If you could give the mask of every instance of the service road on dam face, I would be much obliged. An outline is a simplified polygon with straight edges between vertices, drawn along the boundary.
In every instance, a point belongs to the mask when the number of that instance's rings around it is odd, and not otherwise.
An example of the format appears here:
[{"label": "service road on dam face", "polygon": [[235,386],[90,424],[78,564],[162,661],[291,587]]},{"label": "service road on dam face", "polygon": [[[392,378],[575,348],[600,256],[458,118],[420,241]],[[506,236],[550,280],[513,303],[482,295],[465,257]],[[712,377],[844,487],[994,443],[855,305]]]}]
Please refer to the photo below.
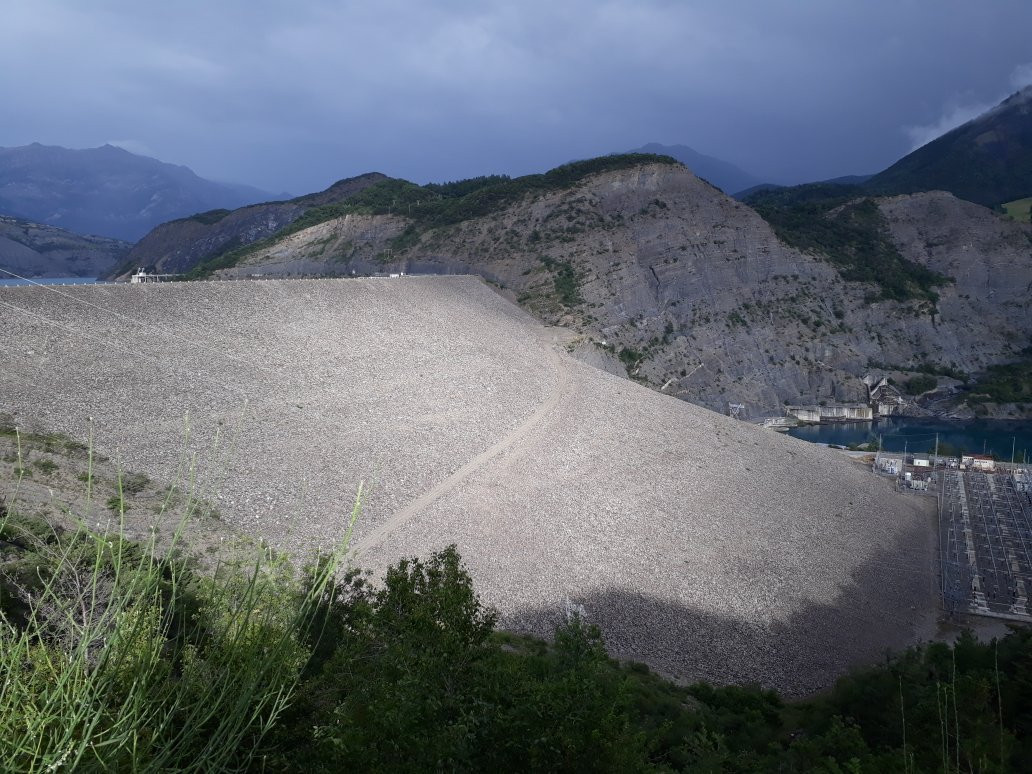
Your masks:
[{"label": "service road on dam face", "polygon": [[944,472],[940,519],[940,530],[943,598],[946,609],[951,612],[976,614],[1032,623],[1032,607],[1028,601],[1032,589],[1032,493],[1018,490],[1012,474],[949,470]]}]

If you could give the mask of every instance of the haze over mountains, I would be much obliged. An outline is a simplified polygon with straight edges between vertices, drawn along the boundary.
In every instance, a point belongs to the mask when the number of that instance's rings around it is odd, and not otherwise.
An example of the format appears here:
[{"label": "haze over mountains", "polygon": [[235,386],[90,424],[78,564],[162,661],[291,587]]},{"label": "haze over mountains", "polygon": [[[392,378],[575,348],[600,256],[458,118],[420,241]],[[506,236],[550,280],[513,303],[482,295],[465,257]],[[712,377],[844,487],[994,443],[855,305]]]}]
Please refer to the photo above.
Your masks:
[{"label": "haze over mountains", "polygon": [[[1032,195],[1032,85],[1013,94],[992,109],[918,148],[879,173],[869,176],[848,176],[790,188],[804,199],[812,196],[814,186],[830,183],[843,185],[842,194],[851,187],[856,195],[895,195],[937,190],[947,191],[960,198],[991,208]],[[756,192],[779,187],[763,185]]]},{"label": "haze over mountains", "polygon": [[0,214],[6,215],[80,233],[136,241],[158,224],[172,219],[215,208],[233,208],[274,198],[271,194],[246,186],[217,183],[200,178],[188,168],[137,155],[112,145],[80,150],[35,144],[0,149]]}]

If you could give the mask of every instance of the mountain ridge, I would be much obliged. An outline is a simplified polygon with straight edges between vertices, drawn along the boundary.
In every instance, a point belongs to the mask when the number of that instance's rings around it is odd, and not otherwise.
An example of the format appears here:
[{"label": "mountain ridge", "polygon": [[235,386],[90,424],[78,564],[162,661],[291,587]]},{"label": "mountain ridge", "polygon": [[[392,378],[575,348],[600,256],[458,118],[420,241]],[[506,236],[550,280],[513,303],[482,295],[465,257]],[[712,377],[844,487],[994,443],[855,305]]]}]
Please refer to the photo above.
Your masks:
[{"label": "mountain ridge", "polygon": [[679,144],[667,145],[653,142],[628,152],[634,153],[670,156],[691,169],[697,176],[706,180],[729,195],[733,195],[742,190],[764,184],[760,179],[730,162],[700,152],[688,146]]},{"label": "mountain ridge", "polygon": [[[1030,306],[1032,229],[944,193],[870,200],[853,216],[892,270],[915,272],[887,296],[890,278],[876,273],[861,281],[829,256],[784,245],[757,212],[714,189],[681,165],[645,160],[627,167],[595,173],[568,187],[528,191],[493,211],[457,220],[431,218],[352,203],[341,214],[296,232],[274,237],[212,270],[221,277],[342,275],[382,272],[475,273],[500,286],[542,321],[573,327],[597,358],[623,364],[630,376],[695,403],[723,411],[729,402],[747,404],[749,414],[780,413],[783,403],[866,401],[862,377],[880,362],[914,369],[933,362],[944,370],[971,373],[1014,359],[1020,342],[1032,337]],[[973,253],[983,270],[954,278]],[[899,235],[906,221],[922,240]],[[907,292],[908,283],[944,278]],[[984,327],[971,331],[971,319],[981,320]]]},{"label": "mountain ridge", "polygon": [[109,272],[109,278],[123,277],[136,268],[153,268],[165,273],[182,273],[192,270],[198,263],[216,260],[228,253],[245,248],[282,231],[311,211],[344,201],[370,186],[388,179],[380,173],[367,173],[355,177],[339,180],[324,190],[283,201],[252,204],[235,210],[219,209],[196,213],[161,224],[150,231],[130,250],[121,264]]},{"label": "mountain ridge", "polygon": [[128,252],[131,245],[127,242],[103,237],[79,235],[59,228],[7,216],[0,215],[0,278],[12,276],[31,278],[50,277],[99,277],[112,269]]},{"label": "mountain ridge", "polygon": [[110,144],[90,149],[73,149],[35,143],[25,146],[0,148],[0,213],[80,233],[136,241],[154,227],[171,219],[219,207],[233,208],[269,198],[270,194],[242,185],[217,183],[201,178],[186,166],[172,164],[134,153]]},{"label": "mountain ridge", "polygon": [[991,208],[1032,194],[1032,85],[1013,94],[992,109],[916,149],[865,182],[862,187],[873,194],[892,195],[934,190],[945,190],[959,197]]}]

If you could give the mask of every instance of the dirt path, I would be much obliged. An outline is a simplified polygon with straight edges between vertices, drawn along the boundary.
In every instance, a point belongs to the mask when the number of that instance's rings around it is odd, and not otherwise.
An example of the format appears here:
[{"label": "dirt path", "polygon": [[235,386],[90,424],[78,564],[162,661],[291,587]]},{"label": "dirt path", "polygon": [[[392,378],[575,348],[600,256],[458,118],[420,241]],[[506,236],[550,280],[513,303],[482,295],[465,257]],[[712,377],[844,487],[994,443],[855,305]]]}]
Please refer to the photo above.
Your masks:
[{"label": "dirt path", "polygon": [[572,380],[569,370],[562,362],[556,350],[557,338],[546,330],[537,336],[538,341],[549,358],[556,376],[556,385],[548,396],[520,426],[468,461],[438,484],[411,501],[364,537],[352,544],[353,555],[357,557],[382,541],[391,533],[409,521],[420,512],[451,491],[472,474],[533,433],[541,422],[561,401],[568,393]]}]

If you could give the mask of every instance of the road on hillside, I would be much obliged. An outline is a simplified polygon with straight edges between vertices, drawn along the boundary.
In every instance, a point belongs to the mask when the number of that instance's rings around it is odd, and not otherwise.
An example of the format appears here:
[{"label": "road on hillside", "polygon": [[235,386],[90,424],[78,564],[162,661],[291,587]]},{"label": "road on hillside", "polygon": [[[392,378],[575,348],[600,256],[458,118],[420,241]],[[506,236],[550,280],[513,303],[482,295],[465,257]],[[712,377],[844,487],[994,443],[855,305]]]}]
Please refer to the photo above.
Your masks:
[{"label": "road on hillside", "polygon": [[408,522],[426,508],[450,492],[463,481],[507,450],[532,434],[548,414],[554,410],[568,393],[572,380],[568,370],[555,350],[557,340],[546,329],[537,336],[538,340],[549,359],[556,378],[556,383],[549,395],[520,426],[471,459],[436,485],[411,501],[353,545],[353,552],[356,557],[382,541],[394,531]]}]

